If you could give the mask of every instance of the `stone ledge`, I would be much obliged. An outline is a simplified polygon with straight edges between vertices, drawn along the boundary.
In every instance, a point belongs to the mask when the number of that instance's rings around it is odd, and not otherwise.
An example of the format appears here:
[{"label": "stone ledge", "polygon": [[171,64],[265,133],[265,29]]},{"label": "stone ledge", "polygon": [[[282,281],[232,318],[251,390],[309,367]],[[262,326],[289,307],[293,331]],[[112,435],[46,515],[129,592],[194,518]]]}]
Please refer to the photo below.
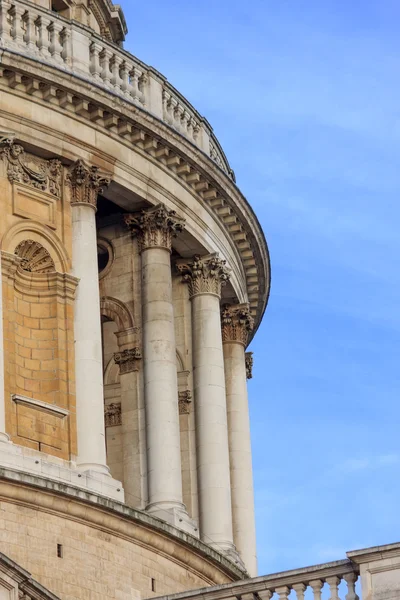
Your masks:
[{"label": "stone ledge", "polygon": [[[216,567],[233,580],[240,580],[248,577],[248,574],[221,554],[189,534],[173,527],[162,520],[95,493],[42,477],[0,466],[0,497],[12,502],[14,500],[20,504],[33,505],[35,509],[64,515],[71,519],[77,520],[148,547],[154,549],[201,574],[211,579],[209,572]],[[176,543],[171,555],[171,541]]]}]

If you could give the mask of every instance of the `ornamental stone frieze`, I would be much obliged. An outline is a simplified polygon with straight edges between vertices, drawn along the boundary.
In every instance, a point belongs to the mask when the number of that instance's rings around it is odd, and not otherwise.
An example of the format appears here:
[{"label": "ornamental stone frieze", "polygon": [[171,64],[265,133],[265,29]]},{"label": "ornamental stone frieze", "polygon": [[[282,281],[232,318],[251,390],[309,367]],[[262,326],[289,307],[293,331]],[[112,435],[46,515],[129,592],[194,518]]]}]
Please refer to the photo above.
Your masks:
[{"label": "ornamental stone frieze", "polygon": [[179,403],[179,414],[181,415],[190,414],[190,408],[192,401],[192,395],[189,389],[184,391],[180,391],[178,395]]},{"label": "ornamental stone frieze", "polygon": [[182,276],[182,282],[189,284],[189,292],[191,298],[200,294],[213,294],[220,297],[222,288],[226,284],[230,277],[230,271],[226,266],[226,261],[219,258],[218,254],[214,254],[202,257],[196,254],[191,262],[178,261],[177,268]]},{"label": "ornamental stone frieze", "polygon": [[61,197],[62,183],[62,165],[60,160],[56,159],[48,160],[42,159],[26,152],[22,145],[15,143],[11,134],[7,133],[0,133],[0,144],[2,147],[0,150],[1,155],[7,166],[7,177],[11,183],[23,184],[48,193],[56,197]]},{"label": "ornamental stone frieze", "polygon": [[136,347],[131,349],[127,349],[121,352],[115,353],[114,358],[116,364],[119,365],[121,374],[125,374],[140,370],[139,369],[139,362],[142,358],[142,354],[140,348]]},{"label": "ornamental stone frieze", "polygon": [[160,203],[159,205],[143,211],[138,214],[125,215],[125,222],[132,232],[137,234],[139,241],[140,251],[158,247],[167,249],[168,251],[172,251],[172,239],[185,229],[185,219],[178,216],[176,212],[167,208],[164,204]]},{"label": "ornamental stone frieze", "polygon": [[105,427],[110,427],[122,425],[122,416],[121,403],[112,403],[105,406]]},{"label": "ornamental stone frieze", "polygon": [[254,320],[251,314],[249,304],[232,305],[225,305],[222,310],[221,316],[222,332],[223,342],[237,342],[241,343],[245,346],[247,346],[249,335],[252,331],[254,327]]},{"label": "ornamental stone frieze", "polygon": [[98,167],[94,166],[88,166],[80,158],[70,169],[66,179],[68,185],[71,191],[71,204],[87,204],[97,208],[97,196],[102,193],[104,187],[106,187],[110,184],[110,180],[101,174]]},{"label": "ornamental stone frieze", "polygon": [[253,378],[253,367],[254,363],[253,352],[247,352],[245,356],[246,364],[246,371],[247,379],[249,380]]}]

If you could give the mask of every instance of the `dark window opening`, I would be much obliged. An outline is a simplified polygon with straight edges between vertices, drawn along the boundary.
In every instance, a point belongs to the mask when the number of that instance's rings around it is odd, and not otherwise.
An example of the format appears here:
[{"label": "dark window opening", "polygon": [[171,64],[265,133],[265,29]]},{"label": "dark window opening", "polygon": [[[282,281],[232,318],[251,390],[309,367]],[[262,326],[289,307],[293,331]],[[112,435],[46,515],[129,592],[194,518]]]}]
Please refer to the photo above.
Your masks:
[{"label": "dark window opening", "polygon": [[57,557],[59,558],[63,558],[63,548],[62,544],[57,544]]},{"label": "dark window opening", "polygon": [[156,581],[153,577],[151,580],[151,586],[152,592],[156,592]]}]

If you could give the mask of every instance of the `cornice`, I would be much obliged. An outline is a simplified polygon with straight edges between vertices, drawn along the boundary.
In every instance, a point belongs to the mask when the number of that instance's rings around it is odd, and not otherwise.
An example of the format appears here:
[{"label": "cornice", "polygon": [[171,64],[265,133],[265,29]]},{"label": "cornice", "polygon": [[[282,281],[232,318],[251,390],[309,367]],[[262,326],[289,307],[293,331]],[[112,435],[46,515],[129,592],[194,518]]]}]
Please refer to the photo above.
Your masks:
[{"label": "cornice", "polygon": [[261,227],[251,207],[232,181],[209,157],[186,138],[145,110],[126,101],[109,91],[95,87],[84,79],[8,50],[3,50],[0,62],[0,85],[18,95],[35,97],[35,102],[46,105],[64,114],[73,114],[75,118],[88,122],[107,131],[107,135],[122,141],[165,169],[189,188],[202,204],[213,213],[215,219],[223,225],[237,250],[245,274],[248,297],[252,314],[256,321],[255,332],[260,322],[267,304],[270,285],[270,267],[268,249]]},{"label": "cornice", "polygon": [[[212,575],[216,568],[233,580],[243,579],[247,574],[223,555],[189,534],[172,526],[142,511],[132,509],[125,505],[91,492],[90,494],[73,486],[56,482],[43,477],[37,474],[33,475],[0,466],[0,498],[4,501],[32,507],[33,509],[64,517],[104,531],[142,546],[156,551],[193,572],[209,579],[209,583],[213,584]],[[174,553],[171,555],[171,542],[174,542]]]}]

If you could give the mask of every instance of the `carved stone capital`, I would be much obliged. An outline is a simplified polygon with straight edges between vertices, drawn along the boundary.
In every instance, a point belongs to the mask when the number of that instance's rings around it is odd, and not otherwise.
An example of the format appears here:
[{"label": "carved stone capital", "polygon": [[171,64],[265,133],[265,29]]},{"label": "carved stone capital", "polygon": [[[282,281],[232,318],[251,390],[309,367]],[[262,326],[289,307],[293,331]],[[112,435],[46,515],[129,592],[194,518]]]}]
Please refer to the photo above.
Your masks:
[{"label": "carved stone capital", "polygon": [[182,275],[182,281],[189,285],[190,298],[200,294],[213,294],[221,297],[221,288],[226,284],[230,277],[230,271],[226,266],[226,261],[219,258],[218,254],[213,254],[202,257],[196,254],[191,262],[178,261],[177,268]]},{"label": "carved stone capital", "polygon": [[245,356],[246,366],[246,371],[247,379],[249,380],[253,378],[253,371],[252,373],[254,363],[253,352],[247,352]]},{"label": "carved stone capital", "polygon": [[190,391],[188,390],[184,390],[186,391],[181,391],[178,393],[179,403],[179,414],[182,415],[186,414],[190,414],[190,407],[192,400],[192,395]]},{"label": "carved stone capital", "polygon": [[127,349],[121,352],[115,353],[114,357],[115,363],[119,365],[121,374],[125,374],[139,370],[139,362],[142,358],[142,354],[140,348],[136,347],[131,349]]},{"label": "carved stone capital", "polygon": [[96,209],[97,207],[97,198],[98,194],[102,193],[104,187],[106,187],[110,184],[110,180],[100,174],[98,166],[87,166],[80,158],[70,169],[66,179],[71,191],[71,204],[86,204],[91,206]]},{"label": "carved stone capital", "polygon": [[225,305],[222,310],[221,316],[222,334],[223,342],[239,342],[246,346],[247,346],[249,334],[254,329],[254,320],[250,312],[250,308],[249,304],[240,304],[238,305]]},{"label": "carved stone capital", "polygon": [[137,214],[125,215],[125,223],[132,231],[138,235],[140,250],[141,252],[150,248],[164,248],[171,252],[172,248],[172,239],[179,233],[183,231],[185,224],[185,219],[179,217],[175,211],[168,209],[163,203]]},{"label": "carved stone capital", "polygon": [[105,427],[109,427],[122,425],[122,416],[121,403],[113,403],[105,406]]},{"label": "carved stone capital", "polygon": [[9,134],[0,132],[0,152],[7,165],[7,176],[10,182],[14,184],[23,184],[51,194],[57,197],[61,197],[62,185],[62,165],[59,159],[46,160],[25,152],[23,146],[15,143],[11,133]]}]

